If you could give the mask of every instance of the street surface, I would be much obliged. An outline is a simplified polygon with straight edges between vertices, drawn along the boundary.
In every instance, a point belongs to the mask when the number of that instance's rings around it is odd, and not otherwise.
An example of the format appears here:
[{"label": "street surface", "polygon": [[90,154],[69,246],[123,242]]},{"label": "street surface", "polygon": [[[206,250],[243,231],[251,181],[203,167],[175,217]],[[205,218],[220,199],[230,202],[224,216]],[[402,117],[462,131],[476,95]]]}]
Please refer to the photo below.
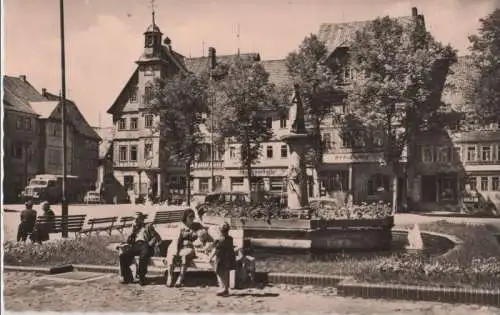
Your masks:
[{"label": "street surface", "polygon": [[[87,205],[82,204],[78,205],[69,205],[69,214],[87,214],[87,219],[92,218],[116,216],[132,216],[137,211],[141,211],[149,215],[149,218],[154,217],[155,212],[162,210],[167,210],[182,209],[182,206],[137,205],[125,204],[115,205],[111,204],[99,205]],[[427,216],[412,214],[396,214],[395,219],[395,225],[397,226],[427,223],[441,220],[445,220],[452,223],[491,224],[500,228],[500,218],[460,218]],[[15,240],[19,221],[19,213],[15,212],[4,212],[3,222],[4,226],[4,240]],[[15,205],[3,205],[4,209],[20,211],[25,207],[21,204]],[[61,214],[61,205],[51,206],[57,216]],[[42,211],[39,205],[35,205],[34,208],[41,216]],[[56,235],[52,234],[50,239],[57,239],[61,237],[60,233]],[[73,233],[70,233],[69,237],[73,237]]]},{"label": "street surface", "polygon": [[457,305],[428,302],[421,302],[359,299],[338,297],[332,288],[294,287],[281,286],[258,289],[235,290],[229,298],[215,297],[216,287],[204,287],[168,288],[162,284],[154,284],[142,287],[136,284],[127,286],[120,285],[116,275],[104,275],[99,279],[84,283],[75,281],[50,280],[46,277],[30,273],[6,272],[4,280],[4,303],[6,311],[45,311],[68,312],[74,311],[97,312],[182,312],[193,313],[197,312],[224,313],[249,313],[260,314],[266,312],[278,313],[347,314],[384,314],[431,315],[435,314],[450,315],[491,315],[500,313],[500,309],[471,305]]}]

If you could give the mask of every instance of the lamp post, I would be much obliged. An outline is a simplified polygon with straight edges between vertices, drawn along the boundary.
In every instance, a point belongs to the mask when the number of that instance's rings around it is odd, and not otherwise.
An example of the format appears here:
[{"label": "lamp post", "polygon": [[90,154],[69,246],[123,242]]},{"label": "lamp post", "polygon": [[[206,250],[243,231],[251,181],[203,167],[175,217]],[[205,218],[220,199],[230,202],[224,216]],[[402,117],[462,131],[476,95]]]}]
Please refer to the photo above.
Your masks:
[{"label": "lamp post", "polygon": [[64,30],[64,0],[59,0],[60,8],[60,31],[61,53],[61,106],[62,144],[63,151],[62,162],[62,206],[61,204],[62,212],[62,237],[67,239],[68,235],[68,202],[66,198],[66,183],[67,171],[66,167],[67,151],[66,144],[67,140],[66,125],[66,93],[65,70],[65,53]]}]

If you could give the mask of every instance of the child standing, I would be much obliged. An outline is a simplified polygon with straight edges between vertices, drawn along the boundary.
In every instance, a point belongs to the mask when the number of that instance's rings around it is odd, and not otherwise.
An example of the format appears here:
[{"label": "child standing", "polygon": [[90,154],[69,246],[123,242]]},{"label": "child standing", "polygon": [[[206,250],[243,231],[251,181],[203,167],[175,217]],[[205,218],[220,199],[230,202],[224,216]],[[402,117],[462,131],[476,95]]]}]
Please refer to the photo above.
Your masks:
[{"label": "child standing", "polygon": [[218,296],[229,296],[229,286],[230,270],[235,269],[236,267],[236,258],[234,250],[233,238],[229,234],[230,226],[226,221],[220,228],[220,237],[214,241],[213,245],[214,249],[211,259],[213,262],[214,269],[216,274],[220,290],[215,294]]}]

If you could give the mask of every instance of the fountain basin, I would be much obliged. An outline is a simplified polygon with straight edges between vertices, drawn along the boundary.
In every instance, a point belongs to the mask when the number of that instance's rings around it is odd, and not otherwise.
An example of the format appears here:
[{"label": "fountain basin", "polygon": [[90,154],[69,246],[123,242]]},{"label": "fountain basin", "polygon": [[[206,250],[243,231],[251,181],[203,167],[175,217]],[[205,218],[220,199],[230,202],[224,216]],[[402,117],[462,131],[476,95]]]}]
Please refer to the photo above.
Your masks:
[{"label": "fountain basin", "polygon": [[386,250],[390,248],[392,239],[391,229],[394,225],[394,217],[379,219],[352,219],[336,220],[312,219],[308,220],[302,219],[282,219],[260,220],[204,216],[203,221],[207,224],[221,224],[226,221],[230,223],[233,228],[243,229],[245,239],[250,239],[253,247],[259,247],[283,249],[305,249],[313,251],[365,250]]}]

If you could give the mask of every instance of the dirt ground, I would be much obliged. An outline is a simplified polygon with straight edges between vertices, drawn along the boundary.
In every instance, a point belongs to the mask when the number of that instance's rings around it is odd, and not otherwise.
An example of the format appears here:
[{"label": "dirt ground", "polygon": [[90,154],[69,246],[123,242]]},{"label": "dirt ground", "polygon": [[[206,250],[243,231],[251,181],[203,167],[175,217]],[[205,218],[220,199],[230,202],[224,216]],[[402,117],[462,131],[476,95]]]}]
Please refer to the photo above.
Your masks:
[{"label": "dirt ground", "polygon": [[214,296],[217,287],[202,287],[168,288],[161,284],[153,284],[142,287],[137,284],[125,286],[119,284],[117,276],[108,274],[98,275],[98,278],[87,282],[49,279],[45,276],[31,273],[4,272],[4,303],[6,311],[48,311],[69,312],[73,311],[124,312],[165,312],[256,313],[290,313],[369,314],[413,314],[430,315],[434,314],[465,315],[476,314],[481,315],[500,314],[500,309],[471,305],[459,305],[425,302],[374,300],[337,297],[333,288],[296,287],[284,286],[232,291],[230,297],[224,298]]}]

